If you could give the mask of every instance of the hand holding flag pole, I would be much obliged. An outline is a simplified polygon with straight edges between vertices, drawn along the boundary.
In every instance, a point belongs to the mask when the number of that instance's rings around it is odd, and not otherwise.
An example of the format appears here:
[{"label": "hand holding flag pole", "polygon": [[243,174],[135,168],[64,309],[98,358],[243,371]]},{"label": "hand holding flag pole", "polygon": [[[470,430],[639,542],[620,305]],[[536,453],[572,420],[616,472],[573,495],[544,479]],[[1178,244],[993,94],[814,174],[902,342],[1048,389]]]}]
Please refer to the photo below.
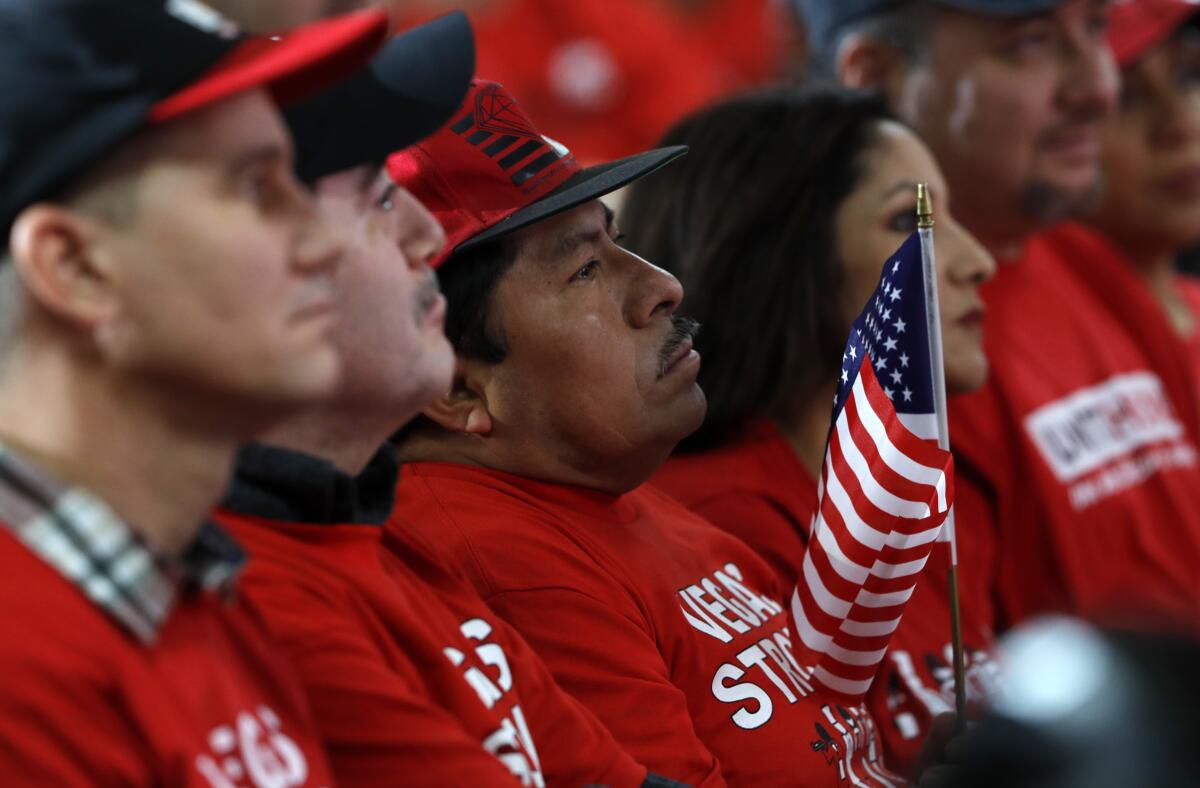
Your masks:
[{"label": "hand holding flag pole", "polygon": [[[934,406],[937,417],[938,445],[943,451],[949,451],[949,434],[936,262],[933,238],[933,215],[927,184],[920,182],[917,186],[917,222],[921,249],[922,267],[926,293],[931,372],[933,377]],[[966,715],[965,667],[959,604],[957,569],[957,552],[954,511],[952,505],[943,526],[941,540],[949,542],[950,564],[947,573],[948,595],[950,604],[951,634],[957,724],[959,731],[965,727]]]}]

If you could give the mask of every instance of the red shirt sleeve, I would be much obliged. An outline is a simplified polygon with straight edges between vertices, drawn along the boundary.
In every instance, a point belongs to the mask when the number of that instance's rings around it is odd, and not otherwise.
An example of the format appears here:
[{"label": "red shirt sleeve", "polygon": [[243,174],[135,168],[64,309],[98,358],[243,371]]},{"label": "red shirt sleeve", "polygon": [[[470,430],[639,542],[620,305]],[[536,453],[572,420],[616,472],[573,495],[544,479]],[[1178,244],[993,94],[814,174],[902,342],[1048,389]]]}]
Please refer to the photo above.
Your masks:
[{"label": "red shirt sleeve", "polygon": [[413,666],[391,663],[364,633],[353,627],[331,625],[332,615],[313,616],[314,593],[298,590],[291,593],[274,584],[267,605],[279,642],[283,645],[302,680],[338,782],[358,786],[429,785],[520,786],[508,769],[465,731],[456,719],[431,700]]},{"label": "red shirt sleeve", "polygon": [[549,588],[496,593],[485,601],[519,631],[543,659],[562,688],[585,703],[610,728],[630,753],[654,773],[706,788],[726,785],[714,756],[701,741],[693,728],[685,694],[670,682],[669,672],[650,632],[616,606],[568,589]]}]

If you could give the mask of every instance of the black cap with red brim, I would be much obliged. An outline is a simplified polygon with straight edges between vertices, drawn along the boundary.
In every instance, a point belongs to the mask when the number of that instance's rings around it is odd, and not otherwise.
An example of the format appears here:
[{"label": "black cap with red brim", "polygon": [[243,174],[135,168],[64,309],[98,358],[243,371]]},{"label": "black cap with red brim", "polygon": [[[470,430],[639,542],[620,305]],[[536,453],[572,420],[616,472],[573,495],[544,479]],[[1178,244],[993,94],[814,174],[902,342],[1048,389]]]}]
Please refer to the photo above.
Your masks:
[{"label": "black cap with red brim", "polygon": [[12,223],[25,206],[49,198],[144,125],[167,122],[252,88],[267,88],[280,103],[294,102],[360,69],[388,34],[387,13],[377,10],[357,12],[318,22],[271,39],[241,36],[233,24],[195,0],[0,0],[0,238],[6,239]]},{"label": "black cap with red brim", "polygon": [[309,181],[364,164],[382,165],[389,154],[422,140],[445,124],[460,107],[470,85],[475,66],[474,34],[465,13],[455,12],[396,36],[374,57],[367,68],[315,96],[286,108],[285,116],[296,144],[296,169],[302,179]]}]

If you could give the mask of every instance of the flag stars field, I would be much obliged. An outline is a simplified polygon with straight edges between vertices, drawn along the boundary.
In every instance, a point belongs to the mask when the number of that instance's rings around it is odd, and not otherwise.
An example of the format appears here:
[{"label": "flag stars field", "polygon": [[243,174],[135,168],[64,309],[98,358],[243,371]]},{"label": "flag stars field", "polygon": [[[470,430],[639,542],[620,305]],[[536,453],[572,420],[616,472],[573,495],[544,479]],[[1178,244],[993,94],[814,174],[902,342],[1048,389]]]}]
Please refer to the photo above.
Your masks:
[{"label": "flag stars field", "polygon": [[[838,393],[835,398],[830,435],[818,487],[819,505],[803,569],[791,599],[792,618],[804,663],[814,665],[814,680],[849,703],[862,702],[952,503],[950,453],[937,449],[931,353],[919,237],[914,233],[884,270],[876,293],[856,320],[845,349]],[[884,339],[881,326],[892,325],[897,333]],[[892,301],[885,313],[883,299]]]}]

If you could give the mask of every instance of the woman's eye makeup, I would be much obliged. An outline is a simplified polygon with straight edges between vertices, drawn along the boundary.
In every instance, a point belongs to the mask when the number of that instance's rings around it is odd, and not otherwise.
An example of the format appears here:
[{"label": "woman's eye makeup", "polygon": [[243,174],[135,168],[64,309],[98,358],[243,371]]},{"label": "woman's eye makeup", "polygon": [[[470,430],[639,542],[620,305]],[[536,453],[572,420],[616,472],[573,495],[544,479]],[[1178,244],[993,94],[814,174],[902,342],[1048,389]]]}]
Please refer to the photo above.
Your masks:
[{"label": "woman's eye makeup", "polygon": [[914,232],[917,228],[916,205],[913,203],[891,213],[886,220],[886,225],[888,229],[898,233],[909,233]]}]

